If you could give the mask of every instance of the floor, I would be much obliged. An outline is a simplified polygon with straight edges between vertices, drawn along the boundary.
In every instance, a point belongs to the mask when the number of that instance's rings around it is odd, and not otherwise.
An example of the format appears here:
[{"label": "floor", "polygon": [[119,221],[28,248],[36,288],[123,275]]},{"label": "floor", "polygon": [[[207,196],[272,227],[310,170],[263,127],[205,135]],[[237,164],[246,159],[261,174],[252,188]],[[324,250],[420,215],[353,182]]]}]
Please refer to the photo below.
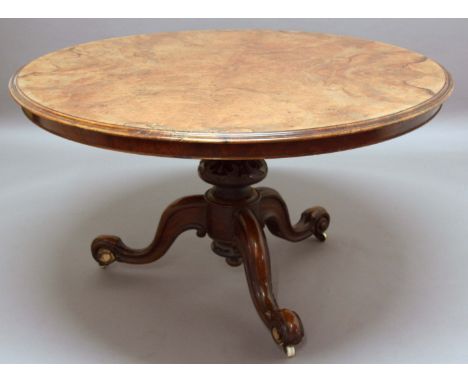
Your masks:
[{"label": "floor", "polygon": [[242,268],[231,268],[209,250],[209,239],[198,239],[193,230],[182,235],[162,260],[147,266],[116,264],[102,271],[93,260],[88,246],[97,234],[119,234],[129,245],[143,246],[150,242],[162,209],[179,196],[201,193],[208,187],[196,176],[197,160],[154,158],[101,150],[61,139],[38,129],[22,118],[1,121],[0,132],[0,233],[0,362],[66,363],[206,363],[229,362],[240,363],[371,363],[468,362],[468,200],[467,196],[468,136],[462,118],[441,115],[427,126],[401,138],[366,148],[321,156],[269,161],[269,175],[263,184],[278,189],[289,204],[292,217],[297,220],[302,210],[313,205],[324,205],[333,217],[325,244],[312,239],[293,244],[268,235],[272,259],[274,285],[280,305],[298,311],[303,321],[307,337],[294,358],[287,360],[272,341],[251,303]]}]

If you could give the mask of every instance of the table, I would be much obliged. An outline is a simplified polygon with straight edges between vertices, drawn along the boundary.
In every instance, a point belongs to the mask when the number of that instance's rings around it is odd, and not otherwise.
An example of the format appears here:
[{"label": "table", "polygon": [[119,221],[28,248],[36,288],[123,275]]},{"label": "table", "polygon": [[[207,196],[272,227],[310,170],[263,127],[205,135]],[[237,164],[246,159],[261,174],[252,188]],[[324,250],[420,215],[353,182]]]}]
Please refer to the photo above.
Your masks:
[{"label": "table", "polygon": [[70,47],[47,54],[25,65],[10,79],[10,93],[31,121],[54,134],[89,145],[139,154],[201,159],[198,171],[200,177],[212,186],[205,194],[184,197],[170,204],[163,213],[153,241],[143,249],[128,248],[118,236],[103,235],[96,238],[91,245],[92,255],[102,267],[113,263],[146,264],[157,260],[165,254],[179,234],[193,228],[199,237],[209,235],[212,250],[232,266],[243,265],[252,300],[260,317],[276,342],[291,357],[305,334],[298,313],[279,306],[272,291],[269,253],[264,231],[265,226],[273,234],[289,241],[300,241],[312,236],[324,242],[331,217],[323,207],[305,209],[296,225],[291,223],[286,203],[277,191],[266,187],[251,187],[267,176],[266,159],[328,153],[373,144],[399,136],[425,124],[435,116],[452,91],[453,83],[449,74],[441,65],[419,53],[379,42],[350,37],[318,33],[260,30],[220,30],[146,34],[95,41]]}]

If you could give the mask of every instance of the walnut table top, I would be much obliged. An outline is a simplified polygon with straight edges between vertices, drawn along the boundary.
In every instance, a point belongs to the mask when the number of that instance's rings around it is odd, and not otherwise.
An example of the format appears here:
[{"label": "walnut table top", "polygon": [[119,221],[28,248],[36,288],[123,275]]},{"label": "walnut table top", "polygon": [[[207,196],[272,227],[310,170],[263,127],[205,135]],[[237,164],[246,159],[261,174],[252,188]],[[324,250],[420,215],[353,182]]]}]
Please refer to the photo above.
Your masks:
[{"label": "walnut table top", "polygon": [[419,53],[384,43],[350,37],[316,33],[252,30],[230,31],[194,31],[140,35],[96,41],[70,47],[43,56],[22,67],[10,80],[10,91],[30,119],[40,126],[63,137],[100,147],[144,154],[183,157],[229,159],[266,158],[316,154],[353,148],[379,142],[406,133],[430,120],[438,111],[453,88],[451,77],[441,65]]}]

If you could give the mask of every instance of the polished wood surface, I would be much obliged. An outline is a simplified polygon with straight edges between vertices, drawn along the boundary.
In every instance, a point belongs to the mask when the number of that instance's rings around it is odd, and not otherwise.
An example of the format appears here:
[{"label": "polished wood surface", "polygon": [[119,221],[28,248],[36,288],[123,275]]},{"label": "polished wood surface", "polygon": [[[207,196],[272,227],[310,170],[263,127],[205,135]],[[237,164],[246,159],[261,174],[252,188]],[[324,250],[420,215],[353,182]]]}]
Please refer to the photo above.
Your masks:
[{"label": "polished wood surface", "polygon": [[350,37],[314,33],[256,30],[240,31],[197,31],[140,35],[96,41],[63,49],[38,58],[20,69],[10,81],[10,92],[32,121],[54,133],[73,140],[101,147],[145,154],[185,157],[233,159],[279,157],[313,154],[342,150],[379,142],[405,133],[425,123],[434,116],[450,93],[453,85],[449,74],[442,66],[421,54],[383,43]]}]

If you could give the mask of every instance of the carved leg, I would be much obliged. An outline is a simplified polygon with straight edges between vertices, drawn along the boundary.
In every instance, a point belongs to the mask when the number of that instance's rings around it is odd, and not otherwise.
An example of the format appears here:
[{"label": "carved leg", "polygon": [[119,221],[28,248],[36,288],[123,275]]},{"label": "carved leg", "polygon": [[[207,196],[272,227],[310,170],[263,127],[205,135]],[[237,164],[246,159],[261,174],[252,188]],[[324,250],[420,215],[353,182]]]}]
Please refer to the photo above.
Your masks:
[{"label": "carved leg", "polygon": [[257,311],[263,321],[270,331],[275,341],[282,346],[288,356],[293,356],[295,351],[293,346],[300,342],[304,335],[303,327],[299,316],[294,312],[287,309],[279,309],[272,291],[270,260],[265,236],[261,226],[254,214],[250,209],[244,209],[239,214],[236,221],[236,233],[237,245],[242,256],[247,280],[251,296]]},{"label": "carved leg", "polygon": [[203,195],[197,195],[182,198],[174,202],[166,208],[161,217],[157,231],[151,244],[147,247],[143,249],[131,249],[124,244],[119,237],[105,235],[97,237],[92,243],[91,248],[93,256],[98,263],[103,266],[108,265],[115,261],[134,264],[143,264],[155,261],[162,257],[172,244],[179,234],[189,229],[197,229],[197,235],[201,237],[206,234],[206,213],[207,205]]},{"label": "carved leg", "polygon": [[196,229],[199,237],[208,234],[213,241],[212,248],[215,253],[225,258],[229,265],[238,266],[243,263],[250,292],[253,302],[259,315],[269,330],[276,343],[282,346],[288,356],[293,356],[295,352],[294,346],[302,341],[304,331],[300,318],[294,311],[279,308],[272,290],[270,260],[263,225],[267,226],[273,234],[291,241],[300,241],[312,235],[323,241],[330,219],[328,214],[321,206],[306,210],[297,224],[291,225],[287,206],[281,197],[275,190],[267,188],[253,188],[252,185],[264,179],[267,173],[267,166],[264,160],[201,160],[199,168],[199,176],[213,186],[204,195],[185,197],[171,204],[162,214],[158,228],[152,243],[144,249],[130,249],[117,236],[100,236],[94,240],[91,247],[93,256],[98,263],[104,266],[116,261],[135,264],[143,264],[153,262],[164,255],[179,234],[189,229]]},{"label": "carved leg", "polygon": [[273,234],[284,239],[295,242],[303,240],[312,235],[321,241],[325,241],[326,237],[325,232],[329,225],[330,221],[330,216],[324,208],[320,207],[315,207],[305,210],[302,214],[298,223],[292,226],[286,204],[278,192],[270,188],[262,187],[256,189],[261,195],[261,201],[260,210],[263,221],[271,232]]}]

